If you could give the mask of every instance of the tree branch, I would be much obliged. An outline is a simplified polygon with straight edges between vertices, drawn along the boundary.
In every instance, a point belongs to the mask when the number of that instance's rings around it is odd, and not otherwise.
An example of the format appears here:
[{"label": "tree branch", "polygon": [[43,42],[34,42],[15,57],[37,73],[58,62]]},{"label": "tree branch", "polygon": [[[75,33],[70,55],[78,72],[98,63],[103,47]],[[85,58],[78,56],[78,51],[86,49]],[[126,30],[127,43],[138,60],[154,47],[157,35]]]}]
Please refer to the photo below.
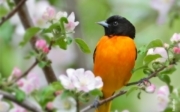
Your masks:
[{"label": "tree branch", "polygon": [[10,13],[5,16],[1,18],[0,25],[0,26],[4,24],[3,23],[13,16],[19,9],[26,1],[27,0],[21,0],[17,5]]},{"label": "tree branch", "polygon": [[4,98],[14,102],[15,103],[16,103],[21,106],[33,112],[43,112],[43,110],[32,103],[31,102],[31,101],[27,100],[29,99],[26,99],[22,102],[18,101],[14,96],[4,91],[0,90],[0,94],[3,95]]},{"label": "tree branch", "polygon": [[23,74],[19,77],[15,79],[10,82],[9,81],[6,85],[5,83],[5,86],[10,86],[14,84],[19,80],[27,75],[38,63],[37,59]]},{"label": "tree branch", "polygon": [[[19,8],[18,13],[21,21],[25,29],[27,29],[33,26],[34,26],[31,19],[28,11],[26,5],[23,5],[23,6]],[[47,65],[49,66],[45,66],[43,69],[43,71],[45,75],[46,79],[48,82],[49,83],[53,83],[51,82],[57,81],[57,79],[51,65]],[[37,51],[35,47],[35,43],[38,37],[37,36],[33,36],[35,37],[31,38],[30,42],[32,47],[35,51]],[[20,1],[18,0],[14,0],[17,5],[18,5]],[[44,61],[48,61],[47,57],[46,57],[42,60]]]},{"label": "tree branch", "polygon": [[[124,94],[128,92],[126,91],[120,91],[120,92],[112,96],[107,98],[107,99],[102,100],[98,102],[98,106],[99,106],[114,99],[115,98]],[[92,104],[88,106],[81,110],[80,112],[85,112],[93,108],[96,108],[94,104]]]},{"label": "tree branch", "polygon": [[[168,67],[164,65],[165,66],[163,66],[157,70],[155,71],[150,75],[146,78],[142,79],[138,81],[132,82],[127,84],[126,86],[130,86],[135,85],[141,83],[145,80],[148,80],[152,78],[157,76],[158,73]],[[120,91],[119,93],[115,94],[114,95],[103,100],[99,101],[97,106],[99,106],[114,99],[115,98],[124,94],[128,92],[129,91],[122,91],[124,90]],[[85,112],[93,108],[95,108],[94,104],[92,104],[88,106],[81,110],[80,112]],[[175,64],[171,64],[169,66],[173,65]]]}]

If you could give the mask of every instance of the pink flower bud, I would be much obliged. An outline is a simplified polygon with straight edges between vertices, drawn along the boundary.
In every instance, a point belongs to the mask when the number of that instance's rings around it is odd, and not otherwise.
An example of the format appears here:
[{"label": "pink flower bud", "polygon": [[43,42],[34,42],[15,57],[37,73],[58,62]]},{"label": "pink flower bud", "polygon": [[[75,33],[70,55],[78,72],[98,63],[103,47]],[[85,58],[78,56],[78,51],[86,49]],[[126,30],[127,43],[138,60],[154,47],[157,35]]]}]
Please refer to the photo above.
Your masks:
[{"label": "pink flower bud", "polygon": [[52,102],[48,102],[46,106],[47,109],[49,110],[53,110],[54,109],[53,104]]},{"label": "pink flower bud", "polygon": [[41,39],[37,40],[35,44],[36,48],[41,50],[45,47],[46,47],[47,44],[45,40]]},{"label": "pink flower bud", "polygon": [[43,14],[42,18],[48,21],[50,21],[54,19],[55,17],[56,12],[54,8],[52,7],[48,7],[44,13]]},{"label": "pink flower bud", "polygon": [[47,54],[48,52],[49,54],[49,48],[47,46],[43,48],[42,51]]},{"label": "pink flower bud", "polygon": [[151,85],[145,88],[145,91],[149,93],[154,93],[156,89],[156,86],[153,84],[151,84]]},{"label": "pink flower bud", "polygon": [[178,47],[174,47],[173,50],[174,53],[176,54],[180,54],[180,48]]},{"label": "pink flower bud", "polygon": [[22,74],[21,70],[19,68],[15,67],[12,72],[12,76],[17,78],[21,76]]}]

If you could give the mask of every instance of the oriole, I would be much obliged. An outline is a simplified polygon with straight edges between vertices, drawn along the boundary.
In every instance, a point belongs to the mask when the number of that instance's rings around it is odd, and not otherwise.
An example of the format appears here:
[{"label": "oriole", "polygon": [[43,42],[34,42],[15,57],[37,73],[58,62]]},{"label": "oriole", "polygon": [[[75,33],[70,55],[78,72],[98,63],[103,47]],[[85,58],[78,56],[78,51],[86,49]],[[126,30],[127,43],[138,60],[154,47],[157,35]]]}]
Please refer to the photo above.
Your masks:
[{"label": "oriole", "polygon": [[[104,99],[109,97],[113,95],[115,91],[125,86],[130,79],[131,75],[131,72],[135,64],[136,56],[137,58],[137,53],[135,44],[133,40],[135,37],[135,28],[126,18],[116,15],[110,17],[105,21],[99,22],[97,23],[103,26],[105,31],[105,35],[101,38],[97,45],[95,50],[94,51],[93,60],[94,58],[94,73],[96,76],[100,76],[102,79],[104,84],[102,88],[103,96],[103,97],[99,99]],[[111,102],[108,102],[96,108],[96,112],[110,112],[110,110]]]}]

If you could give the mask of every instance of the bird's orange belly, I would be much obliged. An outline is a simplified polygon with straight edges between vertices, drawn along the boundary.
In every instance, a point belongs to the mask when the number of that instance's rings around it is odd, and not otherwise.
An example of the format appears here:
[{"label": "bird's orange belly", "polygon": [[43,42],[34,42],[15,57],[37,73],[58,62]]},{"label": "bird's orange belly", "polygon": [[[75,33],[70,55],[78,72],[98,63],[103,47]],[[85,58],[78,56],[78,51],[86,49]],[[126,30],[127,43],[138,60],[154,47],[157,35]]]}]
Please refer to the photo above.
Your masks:
[{"label": "bird's orange belly", "polygon": [[133,40],[128,37],[116,37],[118,38],[112,37],[114,38],[103,37],[100,41],[97,46],[95,57],[94,67],[94,71],[95,75],[99,76],[102,78],[104,85],[102,89],[103,93],[108,97],[112,95],[115,91],[119,89],[126,84],[129,80],[131,76],[131,72],[134,66],[135,62],[136,54],[136,50],[135,45]]}]

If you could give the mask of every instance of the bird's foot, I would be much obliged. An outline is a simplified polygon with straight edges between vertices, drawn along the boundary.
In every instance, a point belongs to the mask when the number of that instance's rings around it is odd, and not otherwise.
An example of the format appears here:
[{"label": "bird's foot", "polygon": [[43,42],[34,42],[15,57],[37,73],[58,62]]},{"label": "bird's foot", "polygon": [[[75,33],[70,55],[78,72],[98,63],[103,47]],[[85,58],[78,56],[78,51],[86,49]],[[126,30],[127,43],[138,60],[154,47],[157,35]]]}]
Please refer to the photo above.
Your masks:
[{"label": "bird's foot", "polygon": [[96,110],[98,108],[99,104],[99,98],[98,97],[94,99],[96,100],[93,102],[93,106]]},{"label": "bird's foot", "polygon": [[139,86],[143,84],[145,86],[151,85],[151,83],[148,78],[144,78],[140,80],[138,86],[139,84]]}]

